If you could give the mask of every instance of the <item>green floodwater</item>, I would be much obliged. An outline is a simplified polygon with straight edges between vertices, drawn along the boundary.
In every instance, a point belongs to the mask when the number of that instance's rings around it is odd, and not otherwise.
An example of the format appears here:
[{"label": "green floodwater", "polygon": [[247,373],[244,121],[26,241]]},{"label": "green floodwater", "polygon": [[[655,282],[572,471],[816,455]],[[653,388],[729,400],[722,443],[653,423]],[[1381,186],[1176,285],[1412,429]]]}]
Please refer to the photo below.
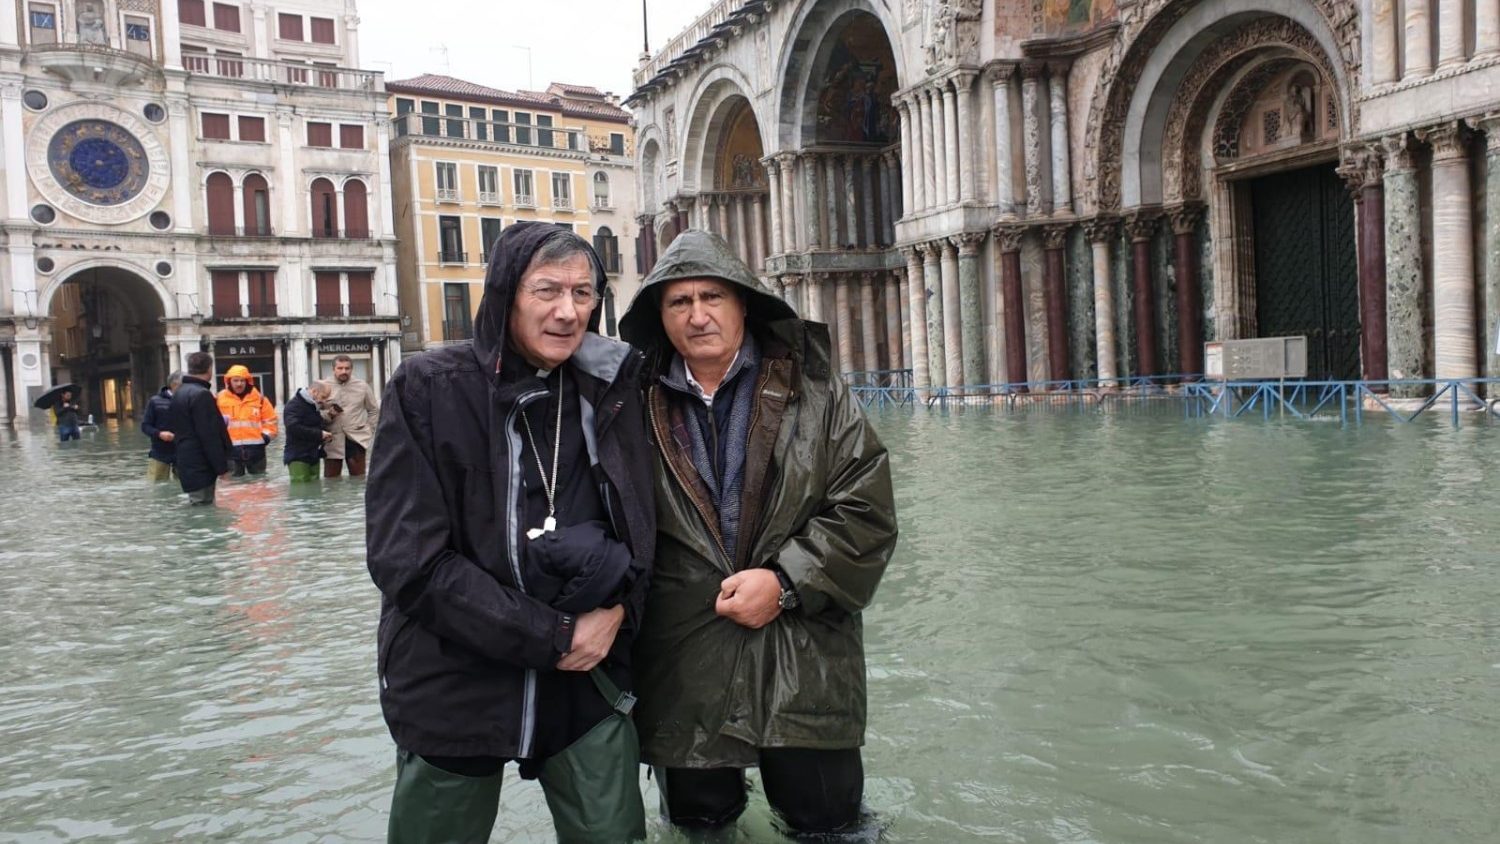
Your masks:
[{"label": "green floodwater", "polygon": [[[893,453],[902,537],[867,623],[870,682],[867,800],[891,842],[1493,842],[1500,839],[1500,434],[1486,427],[1299,424],[902,411],[876,420]],[[394,751],[379,715],[373,668],[377,594],[364,570],[360,481],[325,482],[293,491],[275,457],[270,479],[224,486],[217,509],[188,508],[174,486],[150,488],[143,479],[145,438],[130,428],[61,447],[43,432],[0,433],[0,841],[379,841],[394,772]],[[547,841],[550,827],[537,786],[509,780],[493,841]],[[733,838],[777,840],[759,798]],[[655,823],[653,840],[674,839]]]}]

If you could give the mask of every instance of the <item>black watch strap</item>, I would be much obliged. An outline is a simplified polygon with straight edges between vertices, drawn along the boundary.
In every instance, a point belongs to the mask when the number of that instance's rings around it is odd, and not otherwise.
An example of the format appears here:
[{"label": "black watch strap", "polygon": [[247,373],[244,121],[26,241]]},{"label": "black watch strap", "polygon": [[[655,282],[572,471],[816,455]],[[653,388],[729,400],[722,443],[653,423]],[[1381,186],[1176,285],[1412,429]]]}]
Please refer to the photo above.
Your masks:
[{"label": "black watch strap", "polygon": [[560,655],[566,655],[572,648],[575,624],[575,615],[565,613],[561,615],[553,643],[554,650]]}]

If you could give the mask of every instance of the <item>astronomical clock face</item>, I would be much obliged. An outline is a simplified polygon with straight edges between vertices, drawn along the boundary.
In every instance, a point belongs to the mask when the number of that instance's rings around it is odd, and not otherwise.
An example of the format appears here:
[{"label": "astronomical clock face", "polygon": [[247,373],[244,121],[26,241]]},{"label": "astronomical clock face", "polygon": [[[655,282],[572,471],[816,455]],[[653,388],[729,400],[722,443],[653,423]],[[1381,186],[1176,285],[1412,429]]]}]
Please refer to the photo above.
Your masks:
[{"label": "astronomical clock face", "polygon": [[155,208],[165,196],[170,180],[168,156],[153,130],[127,112],[103,103],[76,103],[51,110],[32,129],[28,151],[28,172],[39,191],[58,208],[78,218],[100,224],[124,223],[138,218]]}]

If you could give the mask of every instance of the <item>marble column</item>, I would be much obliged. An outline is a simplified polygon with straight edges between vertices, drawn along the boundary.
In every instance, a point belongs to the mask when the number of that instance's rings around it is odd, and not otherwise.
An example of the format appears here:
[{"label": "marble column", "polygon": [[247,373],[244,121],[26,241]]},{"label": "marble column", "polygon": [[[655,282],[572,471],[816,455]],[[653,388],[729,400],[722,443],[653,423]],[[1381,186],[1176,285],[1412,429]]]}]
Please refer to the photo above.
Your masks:
[{"label": "marble column", "polygon": [[865,156],[859,161],[862,178],[860,184],[862,196],[862,206],[865,219],[864,223],[865,247],[872,249],[878,245],[877,223],[880,219],[876,212],[877,189],[876,184],[876,156]]},{"label": "marble column", "polygon": [[905,356],[908,367],[912,370],[912,382],[915,389],[924,391],[931,386],[929,367],[928,321],[926,304],[927,298],[924,280],[925,247],[907,247],[901,251],[906,261],[905,287],[907,307],[903,334],[909,339]]},{"label": "marble column", "polygon": [[859,177],[859,158],[853,155],[843,155],[841,159],[841,173],[843,181],[844,206],[843,244],[848,248],[854,249],[860,246],[859,206],[856,188]]},{"label": "marble column", "polygon": [[1001,214],[1008,215],[1014,213],[1014,185],[1011,117],[1010,110],[1010,82],[1014,69],[1014,65],[1001,65],[995,68],[991,81],[993,92],[995,123],[996,187],[995,198]]},{"label": "marble column", "polygon": [[[1465,34],[1464,29],[1466,0],[1438,0],[1438,69],[1444,69],[1464,64],[1466,60],[1465,51]],[[1478,5],[1483,5],[1487,0],[1479,0]]]},{"label": "marble column", "polygon": [[958,129],[958,165],[960,182],[959,191],[960,201],[968,205],[976,200],[976,180],[979,169],[975,143],[976,127],[972,118],[972,92],[977,75],[970,73],[960,73],[954,77],[956,96],[956,121]]},{"label": "marble column", "polygon": [[1472,228],[1471,193],[1467,145],[1469,130],[1462,122],[1453,122],[1419,132],[1419,138],[1432,146],[1432,171],[1433,336],[1435,378],[1444,379],[1472,378],[1477,376],[1478,350],[1476,346],[1475,279]]},{"label": "marble column", "polygon": [[846,233],[841,232],[842,216],[840,212],[840,200],[842,193],[839,183],[840,171],[840,158],[830,155],[821,158],[824,171],[826,193],[824,207],[826,228],[824,242],[825,248],[834,249],[842,247],[846,241]]},{"label": "marble column", "polygon": [[1126,218],[1125,226],[1132,243],[1133,267],[1133,321],[1135,330],[1139,376],[1154,376],[1159,374],[1155,317],[1155,300],[1150,251],[1151,242],[1157,227],[1157,217],[1149,212],[1136,211]]},{"label": "marble column", "polygon": [[781,241],[783,251],[789,253],[797,250],[797,236],[795,203],[795,173],[796,155],[789,153],[783,153],[776,156],[779,165],[781,208],[780,218],[781,224]]},{"label": "marble column", "polygon": [[[1423,301],[1425,291],[1418,181],[1411,145],[1406,133],[1382,138],[1381,145],[1386,160],[1383,180],[1385,199],[1385,254],[1387,289],[1387,333],[1389,376],[1397,380],[1422,378],[1426,374]],[[1392,388],[1393,395],[1413,395],[1419,392],[1410,388]]]},{"label": "marble column", "polygon": [[742,194],[731,194],[729,198],[734,208],[734,219],[737,253],[744,262],[753,269],[756,265],[754,259],[752,243],[755,236],[748,225],[747,212],[748,197]]},{"label": "marble column", "polygon": [[944,125],[944,157],[946,168],[945,196],[947,205],[957,204],[960,200],[959,171],[961,164],[959,136],[960,132],[957,121],[955,81],[951,79],[944,82],[941,87],[942,113]]},{"label": "marble column", "polygon": [[884,277],[882,287],[884,306],[886,349],[886,357],[884,368],[891,370],[899,370],[903,368],[903,357],[901,319],[901,312],[903,308],[900,297],[899,273],[891,273]]},{"label": "marble column", "polygon": [[807,319],[807,312],[805,306],[801,301],[802,286],[798,274],[787,274],[778,278],[782,299],[790,304],[800,317]]},{"label": "marble column", "polygon": [[812,321],[826,324],[830,323],[824,309],[824,288],[829,276],[825,273],[809,273],[802,277],[803,294],[806,302],[806,317]]},{"label": "marble column", "polygon": [[781,200],[781,187],[779,175],[779,164],[774,156],[769,156],[761,160],[767,172],[768,193],[766,209],[769,213],[769,240],[768,255],[776,255],[783,253],[780,204]]},{"label": "marble column", "polygon": [[922,210],[931,210],[941,205],[941,199],[938,192],[938,180],[937,175],[938,155],[941,145],[941,137],[937,132],[941,127],[940,122],[935,125],[933,118],[931,90],[922,89],[917,92],[917,104],[921,115],[922,153],[922,165],[923,189],[926,201]]},{"label": "marble column", "polygon": [[906,208],[906,216],[911,217],[923,212],[929,207],[926,174],[926,163],[928,159],[929,133],[923,118],[924,111],[920,97],[914,94],[907,97],[906,104],[907,112],[910,118],[912,141],[911,156],[905,160],[904,171],[911,181],[911,187],[905,196],[912,197]]},{"label": "marble column", "polygon": [[1176,298],[1179,327],[1179,357],[1178,372],[1190,375],[1203,374],[1202,295],[1198,228],[1204,216],[1204,207],[1196,203],[1176,206],[1169,211],[1169,220],[1174,236],[1174,268],[1176,279]]},{"label": "marble column", "polygon": [[1112,266],[1110,248],[1116,237],[1116,223],[1109,218],[1096,218],[1085,224],[1085,234],[1091,245],[1093,273],[1092,277],[1098,374],[1102,386],[1113,386],[1118,372],[1117,368],[1116,337],[1114,318]]},{"label": "marble column", "polygon": [[804,181],[803,197],[804,205],[804,249],[810,250],[822,248],[819,219],[822,215],[821,210],[822,204],[817,164],[818,157],[810,153],[803,153],[800,157]]},{"label": "marble column", "polygon": [[[1485,367],[1482,374],[1489,378],[1500,378],[1500,334],[1500,116],[1492,116],[1479,123],[1485,133],[1487,177],[1485,203],[1486,211],[1484,236],[1485,250],[1485,308],[1483,338]],[[1500,399],[1500,385],[1491,384],[1486,386],[1488,398]]]},{"label": "marble column", "polygon": [[902,166],[900,172],[903,195],[902,217],[908,216],[910,212],[909,201],[913,194],[913,181],[911,175],[910,163],[914,160],[914,150],[915,146],[909,99],[902,97],[896,101],[900,122],[900,137]]},{"label": "marble column", "polygon": [[942,251],[940,241],[931,241],[918,245],[923,257],[922,292],[925,303],[927,345],[930,377],[934,386],[957,386],[948,381],[946,361],[944,314],[945,306],[940,266]]},{"label": "marble column", "polygon": [[983,232],[964,232],[949,239],[958,251],[958,281],[961,324],[962,369],[965,385],[983,384],[989,381],[986,368],[985,343],[980,271],[978,253],[987,235]]},{"label": "marble column", "polygon": [[[1396,0],[1372,0],[1371,9],[1371,33],[1372,39],[1371,58],[1372,72],[1371,81],[1377,85],[1390,83],[1397,80],[1397,45]],[[1500,9],[1500,4],[1490,3],[1495,9]],[[1486,0],[1480,0],[1482,6]]]},{"label": "marble column", "polygon": [[900,348],[902,368],[910,370],[914,367],[910,302],[910,289],[907,270],[895,270],[893,276],[893,284],[897,287],[899,331],[898,335]]},{"label": "marble column", "polygon": [[1000,256],[1001,295],[1000,304],[1002,310],[1003,344],[1005,355],[1005,383],[1018,392],[1026,392],[1028,388],[1025,325],[1026,321],[1022,286],[1020,252],[1025,230],[1022,226],[1009,225],[996,227],[994,231]]},{"label": "marble column", "polygon": [[1041,229],[1044,249],[1044,284],[1046,307],[1048,366],[1048,379],[1055,382],[1070,381],[1072,377],[1068,351],[1068,317],[1064,254],[1069,224],[1046,225]]},{"label": "marble column", "polygon": [[870,272],[860,273],[860,304],[861,349],[860,358],[862,368],[867,371],[875,371],[884,368],[879,359],[877,341],[877,335],[875,311],[875,274]]},{"label": "marble column", "polygon": [[940,276],[943,294],[943,323],[945,374],[947,384],[951,387],[966,384],[963,362],[962,299],[958,276],[958,247],[947,237],[938,242],[941,252]]},{"label": "marble column", "polygon": [[854,352],[853,325],[850,297],[851,278],[842,274],[836,277],[835,297],[836,321],[838,328],[838,345],[840,365],[840,371],[845,372],[851,371],[857,364]]},{"label": "marble column", "polygon": [[[1489,58],[1500,54],[1500,3],[1495,0],[1479,0],[1475,16],[1476,40],[1475,59]],[[1394,0],[1385,0],[1390,3]]]},{"label": "marble column", "polygon": [[751,208],[750,243],[750,252],[752,260],[752,269],[763,270],[768,247],[767,240],[768,231],[766,221],[766,195],[758,192],[750,197]]},{"label": "marble column", "polygon": [[933,172],[934,180],[934,190],[932,196],[934,208],[946,208],[950,201],[947,191],[946,123],[943,112],[941,91],[935,88],[926,91],[934,132],[931,141],[931,153],[934,160]]},{"label": "marble column", "polygon": [[1386,283],[1384,234],[1385,218],[1380,156],[1373,148],[1357,149],[1339,171],[1355,200],[1357,230],[1356,247],[1360,325],[1361,375],[1364,380],[1378,381],[1387,379],[1386,308]]},{"label": "marble column", "polygon": [[733,238],[731,209],[732,197],[728,194],[714,194],[713,199],[718,211],[718,221],[719,229],[718,234],[727,242],[734,246],[735,242]]},{"label": "marble column", "polygon": [[1048,85],[1050,105],[1049,110],[1051,164],[1052,214],[1071,214],[1073,210],[1071,191],[1071,179],[1067,99],[1067,80],[1070,66],[1067,62],[1053,62],[1048,65],[1049,72]]},{"label": "marble column", "polygon": [[894,229],[895,222],[899,215],[898,201],[894,194],[897,183],[895,173],[899,165],[896,155],[888,150],[879,157],[879,190],[881,203],[881,225],[880,229],[882,245],[889,245],[895,242]]},{"label": "marble column", "polygon": [[1025,209],[1028,216],[1039,216],[1043,211],[1042,196],[1041,163],[1040,89],[1045,64],[1038,62],[1026,62],[1021,65],[1022,73],[1024,165],[1025,179]]},{"label": "marble column", "polygon": [[1430,34],[1430,0],[1405,0],[1405,67],[1402,79],[1415,79],[1430,75],[1433,70]]}]

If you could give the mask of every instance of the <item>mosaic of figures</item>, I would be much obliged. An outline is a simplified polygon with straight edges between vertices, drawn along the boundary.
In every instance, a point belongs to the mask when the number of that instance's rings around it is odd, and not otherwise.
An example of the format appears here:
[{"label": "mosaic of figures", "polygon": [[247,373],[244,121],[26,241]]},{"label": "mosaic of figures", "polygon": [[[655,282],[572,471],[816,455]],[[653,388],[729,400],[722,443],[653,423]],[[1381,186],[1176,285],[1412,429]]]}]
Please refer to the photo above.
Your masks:
[{"label": "mosaic of figures", "polygon": [[895,63],[886,34],[877,19],[868,14],[853,15],[850,22],[835,40],[821,82],[817,87],[816,136],[818,143],[890,144],[899,135],[899,117],[890,99],[898,86]]}]

